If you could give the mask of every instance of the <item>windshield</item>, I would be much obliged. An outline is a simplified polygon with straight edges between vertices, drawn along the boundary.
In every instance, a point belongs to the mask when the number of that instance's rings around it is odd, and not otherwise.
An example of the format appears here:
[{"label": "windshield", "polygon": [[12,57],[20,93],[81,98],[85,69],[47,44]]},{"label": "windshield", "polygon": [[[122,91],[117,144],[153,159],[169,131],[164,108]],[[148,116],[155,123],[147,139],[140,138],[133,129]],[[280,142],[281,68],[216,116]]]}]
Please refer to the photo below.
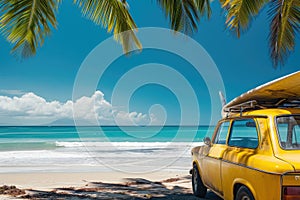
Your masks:
[{"label": "windshield", "polygon": [[283,149],[292,150],[300,149],[300,115],[290,115],[286,116],[281,116],[276,118],[277,128],[279,136],[280,144]]}]

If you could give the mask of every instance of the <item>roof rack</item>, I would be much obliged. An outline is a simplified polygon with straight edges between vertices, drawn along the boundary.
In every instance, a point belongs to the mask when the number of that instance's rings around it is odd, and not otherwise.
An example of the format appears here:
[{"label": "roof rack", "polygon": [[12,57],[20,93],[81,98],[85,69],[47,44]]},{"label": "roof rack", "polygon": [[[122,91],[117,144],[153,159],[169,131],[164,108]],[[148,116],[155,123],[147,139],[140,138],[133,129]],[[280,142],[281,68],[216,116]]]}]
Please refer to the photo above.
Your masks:
[{"label": "roof rack", "polygon": [[295,100],[296,99],[292,100],[288,100],[284,101],[282,105],[279,105],[279,107],[288,108],[300,108],[300,100]]},{"label": "roof rack", "polygon": [[236,105],[229,107],[224,108],[224,112],[230,113],[231,112],[237,113],[239,112],[243,112],[244,110],[253,109],[257,106],[257,102],[256,100],[253,100],[249,101]]},{"label": "roof rack", "polygon": [[247,110],[265,109],[268,108],[300,108],[300,99],[275,99],[272,101],[265,101],[259,100],[261,101],[256,100],[252,100],[236,105],[230,107],[226,107],[222,110],[228,115],[230,113],[241,113]]}]

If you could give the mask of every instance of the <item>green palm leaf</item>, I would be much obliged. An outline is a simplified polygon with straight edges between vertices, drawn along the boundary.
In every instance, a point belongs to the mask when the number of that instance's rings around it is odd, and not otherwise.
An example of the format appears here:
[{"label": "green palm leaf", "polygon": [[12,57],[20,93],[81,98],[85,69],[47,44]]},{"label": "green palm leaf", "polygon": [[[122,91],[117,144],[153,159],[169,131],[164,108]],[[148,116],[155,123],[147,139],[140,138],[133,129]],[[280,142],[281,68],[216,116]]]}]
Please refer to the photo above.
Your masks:
[{"label": "green palm leaf", "polygon": [[197,23],[199,20],[199,14],[202,15],[207,14],[208,18],[209,17],[211,13],[210,4],[209,0],[157,0],[159,4],[163,9],[165,11],[166,15],[169,19],[171,24],[171,28],[176,31],[181,31],[188,34],[196,30],[197,30]]},{"label": "green palm leaf", "polygon": [[300,21],[300,0],[274,0],[270,3],[271,5],[270,15],[272,18],[271,24],[270,41],[271,57],[273,60],[274,67],[278,66],[278,63],[283,64],[285,60],[288,56],[290,52],[294,51],[295,41],[295,34],[299,31]]},{"label": "green palm leaf", "polygon": [[82,13],[88,18],[97,24],[100,25],[100,24],[110,32],[113,31],[115,39],[120,42],[123,46],[123,50],[127,53],[134,48],[133,44],[139,49],[143,48],[135,34],[135,30],[137,27],[130,14],[128,10],[128,6],[125,1],[115,0],[74,0],[74,3],[78,5],[82,9]]},{"label": "green palm leaf", "polygon": [[0,9],[1,13],[0,20],[0,28],[2,32],[9,42],[14,44],[12,51],[18,53],[19,51],[22,57],[27,57],[32,55],[36,53],[36,49],[43,44],[45,37],[50,34],[51,30],[50,26],[56,27],[57,22],[56,21],[55,13],[60,0],[0,0]]},{"label": "green palm leaf", "polygon": [[227,14],[226,19],[227,17],[226,23],[229,30],[235,31],[238,37],[240,37],[240,32],[244,30],[247,30],[251,21],[253,17],[257,15],[261,9],[268,1],[269,0],[220,0],[220,2],[222,6],[226,10]]},{"label": "green palm leaf", "polygon": [[207,15],[207,18],[211,18],[210,17],[212,13],[212,11],[210,5],[211,0],[195,0],[197,6],[197,10],[198,9],[201,16]]}]

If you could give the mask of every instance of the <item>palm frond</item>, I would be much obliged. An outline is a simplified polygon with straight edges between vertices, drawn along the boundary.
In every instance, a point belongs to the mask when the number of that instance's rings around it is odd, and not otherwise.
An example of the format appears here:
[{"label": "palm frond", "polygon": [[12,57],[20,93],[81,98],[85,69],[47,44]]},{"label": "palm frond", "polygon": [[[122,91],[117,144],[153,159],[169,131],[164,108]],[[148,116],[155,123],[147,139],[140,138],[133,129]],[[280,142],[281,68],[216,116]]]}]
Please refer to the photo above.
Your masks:
[{"label": "palm frond", "polygon": [[134,48],[134,44],[140,50],[142,46],[139,40],[135,34],[135,30],[137,27],[129,12],[128,7],[126,1],[114,0],[74,0],[74,3],[78,5],[82,10],[82,12],[86,17],[94,22],[98,25],[100,24],[110,32],[113,31],[115,40],[119,41],[123,45],[123,49],[125,53],[127,53]]},{"label": "palm frond", "polygon": [[207,12],[209,16],[211,12],[210,7],[210,6],[206,4],[207,0],[196,0],[198,1],[192,0],[157,0],[158,3],[162,8],[169,19],[171,24],[171,28],[176,31],[180,31],[188,34],[193,32],[197,30],[197,23],[199,20],[199,15],[200,11],[203,15],[206,11]]},{"label": "palm frond", "polygon": [[285,60],[294,49],[295,43],[295,36],[296,32],[299,32],[300,22],[300,4],[299,0],[274,0],[270,3],[271,8],[269,13],[272,18],[271,23],[269,40],[271,53],[270,51],[273,62],[273,66],[276,67],[280,64],[284,64]]},{"label": "palm frond", "polygon": [[212,13],[211,7],[210,6],[211,0],[195,0],[197,6],[197,10],[198,9],[201,16],[205,16],[206,15],[208,19],[209,19]]},{"label": "palm frond", "polygon": [[16,53],[20,53],[22,57],[27,57],[32,55],[36,53],[37,48],[42,45],[46,36],[50,34],[51,30],[51,26],[56,27],[57,23],[55,14],[60,0],[1,0],[0,3],[0,28],[2,32],[9,42],[14,44],[12,51]]},{"label": "palm frond", "polygon": [[227,28],[232,31],[235,31],[238,37],[240,37],[241,30],[242,31],[243,31],[247,30],[251,21],[253,17],[257,15],[261,9],[268,1],[269,0],[220,0],[221,6],[225,9],[227,14],[226,19]]}]

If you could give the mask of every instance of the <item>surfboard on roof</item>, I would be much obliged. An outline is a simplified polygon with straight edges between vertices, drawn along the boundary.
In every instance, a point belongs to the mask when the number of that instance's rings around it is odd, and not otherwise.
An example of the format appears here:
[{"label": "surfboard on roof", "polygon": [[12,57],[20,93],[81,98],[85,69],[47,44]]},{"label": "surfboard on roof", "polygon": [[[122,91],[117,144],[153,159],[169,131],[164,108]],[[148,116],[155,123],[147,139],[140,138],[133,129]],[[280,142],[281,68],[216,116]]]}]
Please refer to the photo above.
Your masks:
[{"label": "surfboard on roof", "polygon": [[237,97],[228,103],[223,107],[223,113],[237,112],[241,112],[245,110],[257,109],[264,108],[268,108],[291,107],[300,107],[300,71],[296,72],[288,75],[277,79],[257,87]]}]

